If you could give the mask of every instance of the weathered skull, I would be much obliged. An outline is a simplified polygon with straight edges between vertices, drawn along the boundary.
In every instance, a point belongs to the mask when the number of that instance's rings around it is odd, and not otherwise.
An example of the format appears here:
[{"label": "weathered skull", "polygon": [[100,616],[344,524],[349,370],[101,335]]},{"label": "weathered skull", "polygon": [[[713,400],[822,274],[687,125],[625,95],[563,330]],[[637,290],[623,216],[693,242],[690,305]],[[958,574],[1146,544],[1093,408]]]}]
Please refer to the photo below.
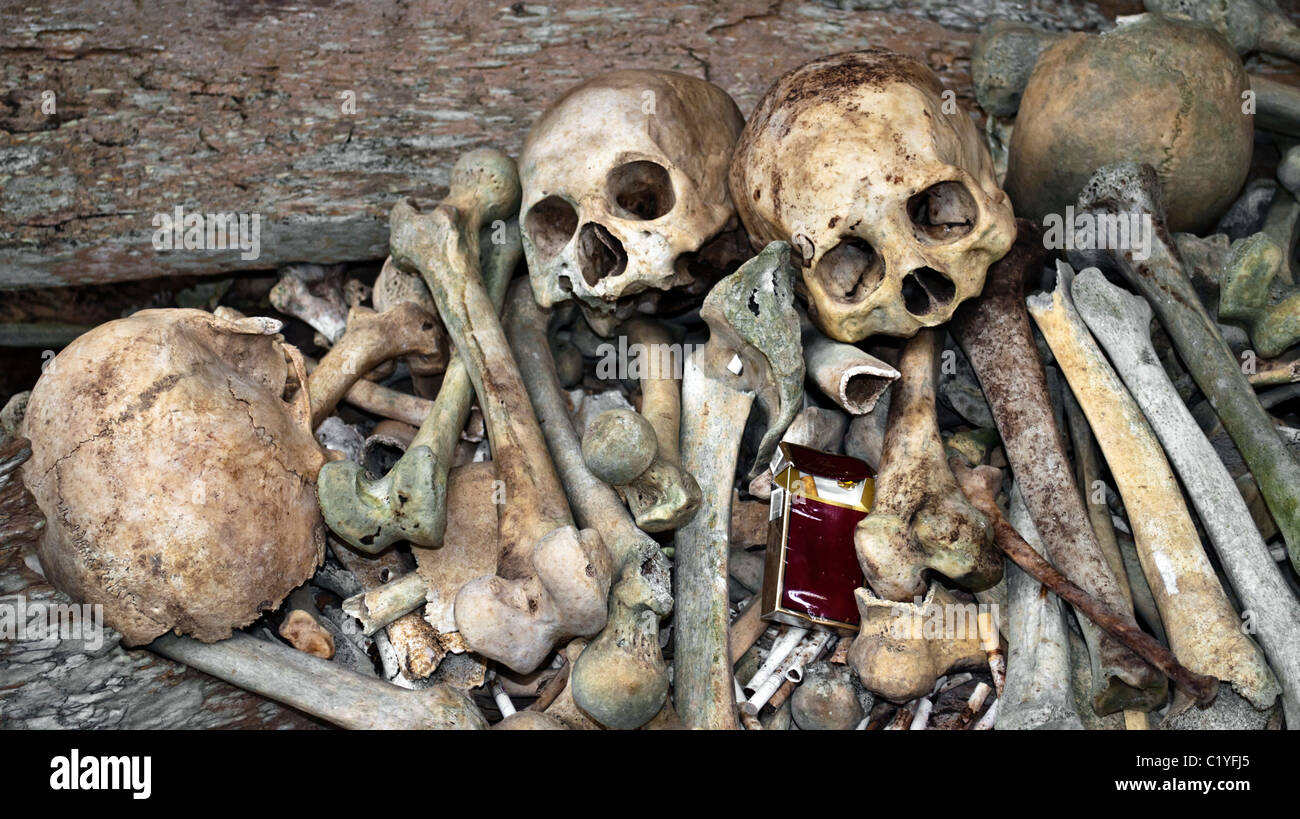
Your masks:
[{"label": "weathered skull", "polygon": [[630,297],[648,290],[667,290],[693,282],[686,255],[695,253],[736,217],[725,179],[729,161],[744,121],[736,105],[723,90],[703,80],[668,71],[626,70],[603,74],[572,89],[546,111],[527,136],[520,162],[524,248],[535,298],[544,308],[574,296],[598,332],[607,333],[633,310]]},{"label": "weathered skull", "polygon": [[310,429],[310,409],[301,354],[278,335],[279,322],[258,317],[231,321],[194,309],[155,309],[101,325],[76,339],[53,360],[33,389],[23,424],[33,452],[22,477],[48,522],[37,555],[49,581],[78,602],[103,605],[105,623],[121,632],[127,646],[147,643],[170,629],[210,642],[223,639],[277,604],[313,574],[323,556],[325,530],[316,500],[315,477],[324,459]]},{"label": "weathered skull", "polygon": [[807,63],[781,77],[764,96],[740,138],[730,172],[730,184],[740,216],[756,248],[774,240],[788,240],[803,256],[802,286],[815,324],[835,339],[852,343],[875,334],[909,337],[921,328],[946,322],[961,302],[980,293],[988,266],[1007,252],[1016,236],[1009,198],[997,187],[990,156],[969,116],[943,97],[939,80],[926,66],[905,55],[874,49],[831,56]]}]

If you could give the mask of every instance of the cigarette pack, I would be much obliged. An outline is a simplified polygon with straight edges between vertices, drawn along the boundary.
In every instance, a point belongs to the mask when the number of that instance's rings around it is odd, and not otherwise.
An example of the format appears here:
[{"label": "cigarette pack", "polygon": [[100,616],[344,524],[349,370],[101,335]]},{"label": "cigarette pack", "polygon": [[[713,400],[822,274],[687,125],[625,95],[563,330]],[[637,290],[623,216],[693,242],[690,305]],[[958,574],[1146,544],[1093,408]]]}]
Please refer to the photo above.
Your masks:
[{"label": "cigarette pack", "polygon": [[874,497],[874,479],[869,466],[861,460],[782,441],[770,464],[774,479],[769,518],[763,593],[761,602],[763,619],[804,627],[812,625],[848,632],[856,631],[860,619],[853,592],[865,581],[856,556],[853,536],[858,522],[867,515]]}]

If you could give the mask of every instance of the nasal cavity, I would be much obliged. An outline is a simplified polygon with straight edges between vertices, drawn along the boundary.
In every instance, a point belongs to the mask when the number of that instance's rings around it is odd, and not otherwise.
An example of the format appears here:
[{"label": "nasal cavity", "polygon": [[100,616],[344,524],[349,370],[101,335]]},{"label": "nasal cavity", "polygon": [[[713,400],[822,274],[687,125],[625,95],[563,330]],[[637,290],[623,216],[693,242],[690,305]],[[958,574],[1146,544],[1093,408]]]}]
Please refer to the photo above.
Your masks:
[{"label": "nasal cavity", "polygon": [[835,247],[825,253],[817,266],[816,275],[830,295],[839,301],[855,303],[865,300],[883,281],[885,271],[884,260],[867,241],[854,236],[844,237]]},{"label": "nasal cavity", "polygon": [[607,174],[607,188],[614,211],[624,218],[639,220],[652,220],[662,217],[672,210],[675,204],[675,197],[669,173],[662,165],[649,161],[634,161],[617,166]]},{"label": "nasal cavity", "polygon": [[586,223],[579,232],[579,258],[582,274],[588,286],[595,286],[601,279],[621,274],[626,268],[627,256],[621,243],[602,225],[595,223]]},{"label": "nasal cavity", "polygon": [[525,218],[524,228],[532,244],[543,260],[549,260],[559,254],[573,237],[578,225],[578,215],[574,207],[561,197],[552,195],[545,198],[535,204],[529,211]]},{"label": "nasal cavity", "polygon": [[971,232],[978,218],[978,207],[974,198],[961,182],[947,181],[933,185],[910,198],[907,206],[915,237],[921,241],[929,243],[941,243],[954,240]]},{"label": "nasal cavity", "polygon": [[905,307],[912,316],[922,317],[935,313],[951,304],[955,295],[955,285],[946,275],[932,268],[922,267],[911,272],[904,278],[901,289]]}]

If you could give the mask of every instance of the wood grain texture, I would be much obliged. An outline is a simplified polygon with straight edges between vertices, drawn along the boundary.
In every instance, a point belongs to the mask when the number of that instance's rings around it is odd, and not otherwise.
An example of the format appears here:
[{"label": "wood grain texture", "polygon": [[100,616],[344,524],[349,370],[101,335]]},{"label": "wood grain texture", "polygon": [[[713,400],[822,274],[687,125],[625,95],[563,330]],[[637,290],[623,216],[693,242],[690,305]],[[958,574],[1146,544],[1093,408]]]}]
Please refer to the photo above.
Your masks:
[{"label": "wood grain texture", "polygon": [[[0,108],[0,289],[57,286],[274,267],[290,261],[339,262],[382,258],[387,253],[387,211],[399,197],[414,194],[440,199],[456,156],[486,144],[516,155],[530,125],[565,88],[604,69],[652,67],[679,71],[719,83],[747,113],[776,76],[816,55],[880,45],[912,54],[930,65],[970,110],[969,54],[978,24],[1013,7],[1001,1],[958,13],[943,3],[698,2],[595,7],[581,0],[488,5],[462,0],[377,0],[370,2],[205,0],[120,4],[114,10],[92,0],[6,5],[0,12],[0,76],[7,91]],[[153,216],[180,205],[188,212],[261,214],[261,257],[243,261],[238,250],[153,250]],[[1104,19],[1090,4],[1046,3],[1033,22],[1089,28]],[[44,91],[54,91],[55,113],[42,113]],[[342,112],[347,91],[355,93],[355,114]]]}]

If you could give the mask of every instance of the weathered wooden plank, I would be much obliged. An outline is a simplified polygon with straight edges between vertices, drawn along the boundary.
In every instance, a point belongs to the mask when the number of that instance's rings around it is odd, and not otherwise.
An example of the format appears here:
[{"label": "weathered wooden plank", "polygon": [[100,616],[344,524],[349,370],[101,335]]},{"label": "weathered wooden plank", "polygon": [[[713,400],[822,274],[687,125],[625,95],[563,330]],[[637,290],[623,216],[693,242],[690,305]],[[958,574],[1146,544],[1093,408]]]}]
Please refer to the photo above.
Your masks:
[{"label": "weathered wooden plank", "polygon": [[[565,87],[602,70],[625,67],[663,67],[710,79],[730,91],[746,113],[778,74],[817,55],[878,44],[911,53],[928,62],[969,106],[969,51],[978,26],[991,16],[1015,15],[1055,27],[1092,27],[1104,19],[1092,4],[1045,0],[1031,6],[998,0],[960,5],[937,0],[845,0],[817,3],[708,0],[595,8],[580,0],[495,5],[463,0],[377,0],[361,3],[202,0],[106,5],[93,0],[0,7],[0,74],[9,93],[0,109],[0,289],[90,283],[273,267],[289,261],[358,261],[386,255],[388,209],[399,196],[440,194],[456,154],[487,143],[516,153],[531,122]],[[153,250],[154,215],[180,206],[192,213],[257,213],[261,219],[260,257],[245,261],[238,250]],[[1118,0],[1127,12],[1140,9],[1138,0]],[[344,110],[348,91],[355,95],[355,113]],[[53,112],[42,111],[47,91],[53,92]]]}]

